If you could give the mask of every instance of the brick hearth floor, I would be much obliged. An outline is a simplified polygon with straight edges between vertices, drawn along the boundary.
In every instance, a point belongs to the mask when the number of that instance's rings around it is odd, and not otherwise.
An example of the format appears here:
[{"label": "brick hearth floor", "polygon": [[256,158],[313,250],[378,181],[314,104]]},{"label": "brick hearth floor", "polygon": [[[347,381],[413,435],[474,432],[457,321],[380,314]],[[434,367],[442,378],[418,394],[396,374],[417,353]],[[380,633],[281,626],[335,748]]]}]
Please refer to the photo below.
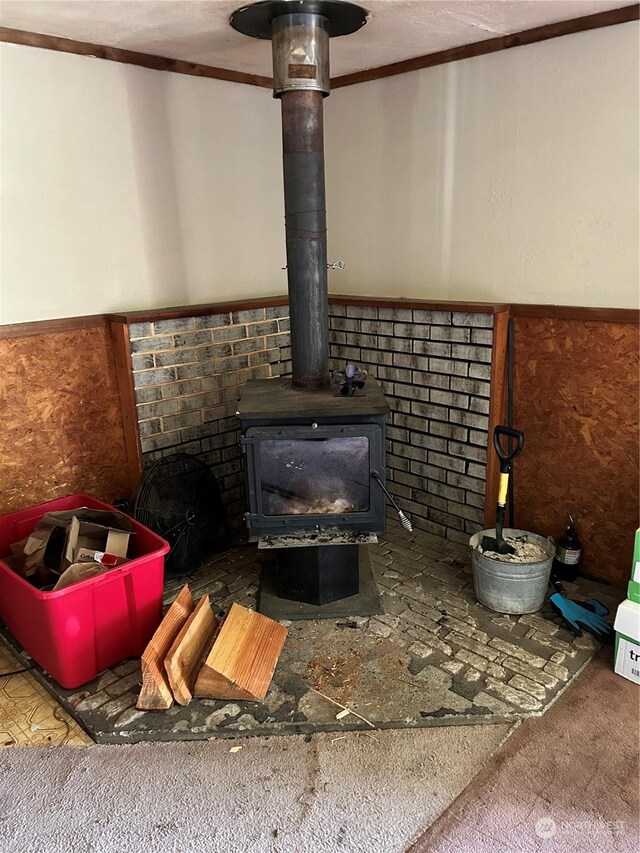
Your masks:
[{"label": "brick hearth floor", "polygon": [[[518,617],[501,616],[478,604],[474,596],[468,548],[418,530],[407,533],[393,520],[379,546],[368,546],[385,614],[380,616],[286,622],[290,632],[264,703],[195,699],[186,707],[175,706],[167,712],[141,712],[134,708],[140,681],[140,661],[132,659],[104,672],[93,682],[73,691],[61,689],[26,656],[7,633],[3,635],[20,659],[98,742],[127,742],[369,729],[366,722],[352,714],[337,721],[338,707],[325,697],[351,708],[378,728],[407,728],[434,725],[493,723],[541,715],[591,658],[597,648],[590,636],[576,637],[535,614]],[[187,581],[195,598],[208,591],[215,611],[236,602],[251,607],[255,605],[260,563],[256,546],[243,546],[223,552],[188,577],[167,579],[164,602],[168,604]],[[614,613],[619,597],[615,589],[581,579],[578,585],[566,585],[573,598],[599,597]]]}]

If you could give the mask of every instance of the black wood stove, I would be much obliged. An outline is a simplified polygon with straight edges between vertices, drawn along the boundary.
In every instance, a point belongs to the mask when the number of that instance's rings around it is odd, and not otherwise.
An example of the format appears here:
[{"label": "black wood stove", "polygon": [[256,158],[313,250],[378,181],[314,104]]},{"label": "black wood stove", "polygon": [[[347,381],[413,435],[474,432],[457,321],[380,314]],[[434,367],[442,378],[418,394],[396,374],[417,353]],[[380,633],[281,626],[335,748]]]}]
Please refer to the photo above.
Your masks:
[{"label": "black wood stove", "polygon": [[246,518],[250,539],[273,558],[264,560],[258,608],[275,617],[303,618],[379,612],[379,602],[363,544],[374,542],[385,526],[385,416],[389,408],[376,381],[370,377],[362,384],[346,381],[332,383],[329,374],[326,221],[323,122],[323,98],[329,94],[329,38],[354,32],[366,23],[366,12],[357,5],[336,0],[271,0],[238,9],[230,18],[231,26],[247,35],[272,41],[275,97],[281,99],[288,290],[291,322],[292,379],[257,380],[247,383],[238,404],[249,506]]},{"label": "black wood stove", "polygon": [[[377,594],[373,594],[367,555],[360,545],[377,541],[375,534],[385,532],[385,496],[374,476],[384,479],[386,401],[375,380],[369,379],[361,396],[342,397],[337,387],[313,393],[296,390],[286,379],[248,382],[239,404],[249,508],[245,516],[250,538],[274,556],[272,560],[265,559],[259,607],[272,613],[307,616],[315,610],[284,605],[276,599],[300,601],[318,608],[353,596],[357,598],[330,613],[356,612],[378,610]],[[361,594],[361,578],[367,589]],[[265,596],[265,581],[270,592]]]}]

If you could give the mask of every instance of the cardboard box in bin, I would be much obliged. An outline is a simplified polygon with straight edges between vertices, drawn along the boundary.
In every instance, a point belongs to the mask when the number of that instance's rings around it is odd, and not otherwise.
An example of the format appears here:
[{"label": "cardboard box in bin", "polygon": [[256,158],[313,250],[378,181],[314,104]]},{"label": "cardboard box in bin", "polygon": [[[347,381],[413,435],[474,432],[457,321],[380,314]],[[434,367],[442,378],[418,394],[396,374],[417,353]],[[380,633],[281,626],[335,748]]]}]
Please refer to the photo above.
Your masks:
[{"label": "cardboard box in bin", "polygon": [[31,535],[46,513],[67,511],[71,516],[83,507],[114,512],[112,507],[86,495],[70,496],[0,517],[0,617],[11,633],[41,667],[65,688],[75,688],[92,680],[103,670],[127,658],[140,656],[161,620],[164,573],[164,556],[169,550],[168,543],[132,518],[128,558],[122,565],[91,578],[56,591],[39,590],[5,564],[11,544]]},{"label": "cardboard box in bin", "polygon": [[[131,520],[123,514],[112,509],[103,510],[87,507],[79,507],[71,511],[49,512],[45,513],[25,541],[24,548],[27,569],[40,565],[55,570],[60,570],[73,563],[76,547],[91,547],[95,544],[95,550],[106,550],[105,545],[109,545],[117,549],[119,555],[126,557],[129,536],[132,529]],[[70,538],[72,526],[74,529],[72,542]]]},{"label": "cardboard box in bin", "polygon": [[[115,512],[111,513],[97,511],[83,510],[81,516],[74,515],[67,531],[64,552],[61,563],[62,573],[53,589],[58,590],[107,571],[126,562],[131,532],[131,521],[125,515]],[[109,559],[105,560],[107,554]]]},{"label": "cardboard box in bin", "polygon": [[95,556],[96,552],[112,554],[126,560],[131,528],[131,521],[121,513],[107,513],[103,516],[94,511],[91,515],[91,520],[84,520],[76,514],[72,519],[67,534],[63,566],[67,567],[76,561],[81,555],[86,557]]}]

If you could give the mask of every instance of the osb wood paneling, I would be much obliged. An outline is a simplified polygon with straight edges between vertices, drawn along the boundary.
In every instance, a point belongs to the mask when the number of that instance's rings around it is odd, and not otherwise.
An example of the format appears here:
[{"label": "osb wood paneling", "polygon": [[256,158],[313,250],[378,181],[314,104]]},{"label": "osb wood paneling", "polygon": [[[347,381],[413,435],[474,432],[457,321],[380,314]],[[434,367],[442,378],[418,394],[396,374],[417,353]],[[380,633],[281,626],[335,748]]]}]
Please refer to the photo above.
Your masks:
[{"label": "osb wood paneling", "polygon": [[638,390],[638,329],[635,325],[518,317],[515,328],[515,426],[525,431],[525,449],[516,462],[516,526],[555,537],[563,533],[567,509],[573,512],[584,548],[582,570],[592,576],[624,586],[630,573],[634,532],[638,526],[639,503]]},{"label": "osb wood paneling", "polygon": [[119,396],[108,328],[101,326],[38,336],[0,340],[0,358],[3,368],[0,378],[0,397],[2,404],[0,419],[0,513],[6,513],[76,492],[84,492],[107,501],[129,493],[128,472]]},{"label": "osb wood paneling", "polygon": [[20,323],[0,325],[0,339],[25,337],[69,331],[81,328],[93,328],[108,325],[106,315],[84,315],[84,316],[60,318]]}]

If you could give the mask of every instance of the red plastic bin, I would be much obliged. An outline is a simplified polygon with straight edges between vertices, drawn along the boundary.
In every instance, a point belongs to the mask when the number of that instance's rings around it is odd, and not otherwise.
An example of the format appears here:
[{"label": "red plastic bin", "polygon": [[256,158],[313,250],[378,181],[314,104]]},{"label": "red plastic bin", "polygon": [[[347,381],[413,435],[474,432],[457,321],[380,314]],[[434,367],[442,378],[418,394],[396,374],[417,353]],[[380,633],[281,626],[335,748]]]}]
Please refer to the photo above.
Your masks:
[{"label": "red plastic bin", "polygon": [[129,550],[131,559],[120,567],[55,592],[39,591],[9,568],[1,559],[9,553],[9,545],[30,534],[46,512],[77,509],[83,507],[105,510],[114,508],[87,495],[73,495],[0,517],[0,619],[40,666],[65,688],[74,688],[93,680],[102,670],[132,656],[140,656],[161,619],[164,576],[164,555],[170,550],[167,542],[133,519]]}]

